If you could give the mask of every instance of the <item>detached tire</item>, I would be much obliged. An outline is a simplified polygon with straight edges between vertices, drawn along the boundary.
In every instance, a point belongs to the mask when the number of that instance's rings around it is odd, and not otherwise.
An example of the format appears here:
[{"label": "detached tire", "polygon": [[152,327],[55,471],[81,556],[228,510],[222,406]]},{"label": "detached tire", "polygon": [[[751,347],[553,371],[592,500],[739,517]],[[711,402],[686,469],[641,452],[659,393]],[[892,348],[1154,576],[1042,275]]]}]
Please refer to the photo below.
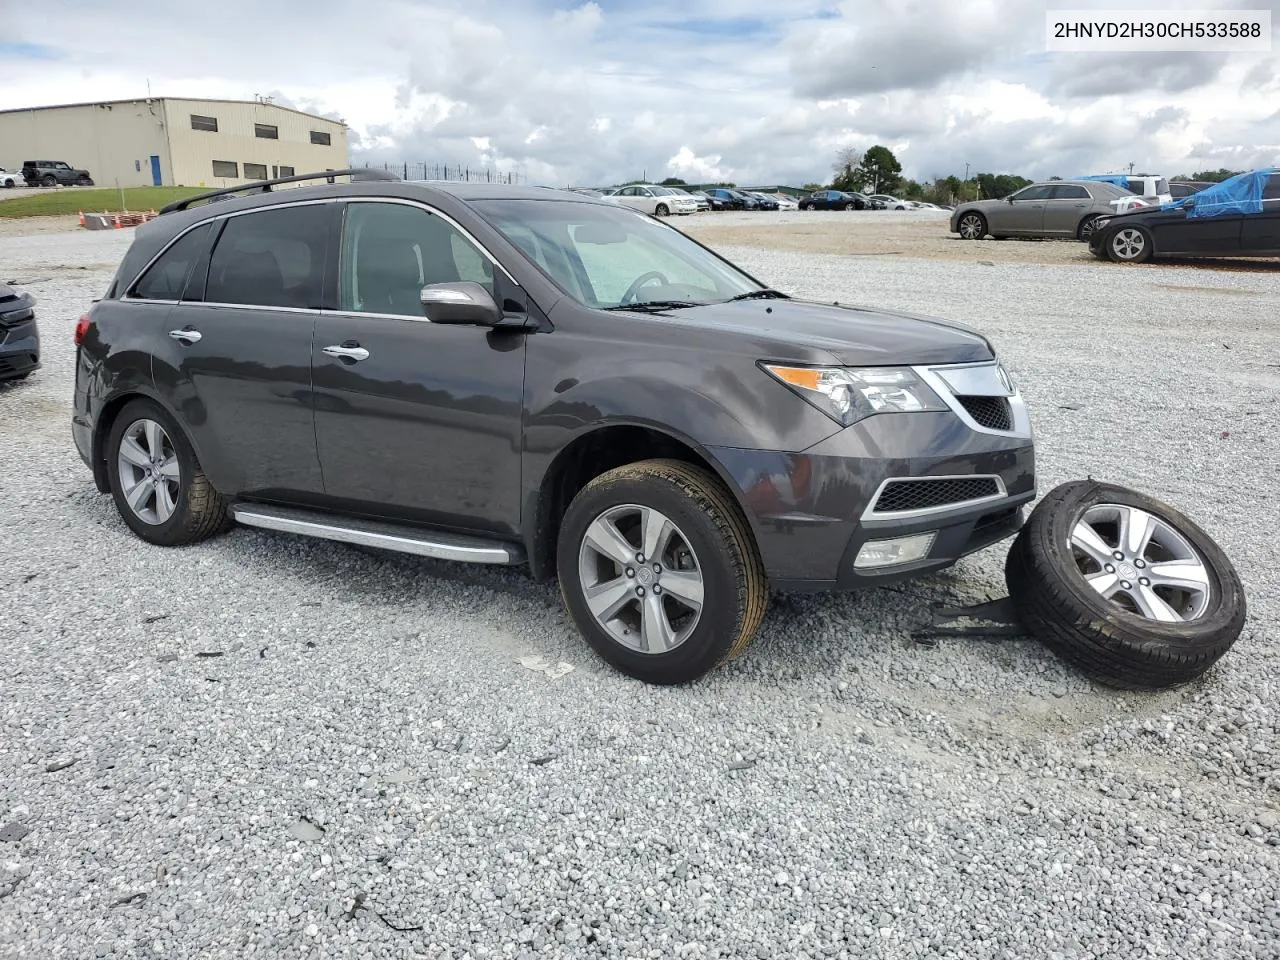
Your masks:
[{"label": "detached tire", "polygon": [[621,672],[648,683],[667,685],[689,683],[743,652],[763,620],[768,597],[766,575],[746,519],[726,488],[708,471],[680,461],[654,459],[623,466],[596,477],[576,495],[563,518],[557,544],[557,566],[562,596],[573,622],[598,654]]},{"label": "detached tire", "polygon": [[1089,480],[1068,482],[1052,490],[1035,509],[1013,543],[1006,561],[1006,579],[1012,602],[1026,628],[1056,654],[1102,684],[1121,689],[1154,690],[1184,684],[1201,676],[1232,647],[1242,629],[1247,613],[1242,584],[1229,559],[1201,528],[1173,507],[1131,489]]}]

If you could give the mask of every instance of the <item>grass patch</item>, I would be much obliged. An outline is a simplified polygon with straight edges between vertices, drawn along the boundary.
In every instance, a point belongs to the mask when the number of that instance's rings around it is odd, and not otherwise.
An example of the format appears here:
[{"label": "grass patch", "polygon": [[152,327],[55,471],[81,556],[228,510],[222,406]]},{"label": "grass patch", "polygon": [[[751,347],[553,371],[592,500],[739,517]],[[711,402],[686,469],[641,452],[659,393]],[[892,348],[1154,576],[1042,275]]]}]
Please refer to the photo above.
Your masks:
[{"label": "grass patch", "polygon": [[[37,193],[5,200],[0,190],[0,219],[46,216],[74,215],[82,211],[86,213],[121,212],[121,191],[115,188],[94,188],[60,187],[41,191]],[[122,191],[127,210],[138,212],[159,209],[169,203],[209,191],[210,188],[172,187],[152,187],[126,188]]]}]

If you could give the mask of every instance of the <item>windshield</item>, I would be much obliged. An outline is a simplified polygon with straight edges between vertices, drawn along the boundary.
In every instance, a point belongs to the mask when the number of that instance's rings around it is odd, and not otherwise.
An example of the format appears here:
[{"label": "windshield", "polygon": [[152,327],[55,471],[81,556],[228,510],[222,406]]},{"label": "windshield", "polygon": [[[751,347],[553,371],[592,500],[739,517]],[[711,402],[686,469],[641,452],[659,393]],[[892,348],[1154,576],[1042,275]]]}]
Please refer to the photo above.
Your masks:
[{"label": "windshield", "polygon": [[475,200],[472,206],[548,275],[569,296],[588,307],[609,308],[662,301],[701,303],[723,301],[741,294],[762,289],[760,285],[725,261],[694,243],[678,230],[632,212],[612,206],[585,202],[520,200]]}]

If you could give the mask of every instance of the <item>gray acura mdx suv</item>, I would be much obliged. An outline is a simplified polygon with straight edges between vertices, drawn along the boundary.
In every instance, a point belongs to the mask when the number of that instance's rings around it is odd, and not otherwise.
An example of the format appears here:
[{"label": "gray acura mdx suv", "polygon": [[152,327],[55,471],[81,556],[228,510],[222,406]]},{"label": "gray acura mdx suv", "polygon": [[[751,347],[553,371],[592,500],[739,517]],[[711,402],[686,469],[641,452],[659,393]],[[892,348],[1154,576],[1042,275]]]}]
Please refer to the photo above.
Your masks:
[{"label": "gray acura mdx suv", "polygon": [[762,620],[770,587],[784,591],[851,589],[929,573],[1017,531],[1035,491],[1032,433],[1024,403],[985,337],[962,325],[889,311],[796,299],[773,290],[669,225],[637,212],[568,192],[460,183],[347,182],[273,191],[277,183],[350,176],[346,170],[216,192],[172,205],[138,230],[111,286],[78,325],[73,437],[101,492],[110,492],[127,526],[154,545],[185,545],[239,524],[460,561],[528,566],[536,578],[556,577],[572,620],[602,657],[630,675],[655,683],[688,682],[743,650]]}]

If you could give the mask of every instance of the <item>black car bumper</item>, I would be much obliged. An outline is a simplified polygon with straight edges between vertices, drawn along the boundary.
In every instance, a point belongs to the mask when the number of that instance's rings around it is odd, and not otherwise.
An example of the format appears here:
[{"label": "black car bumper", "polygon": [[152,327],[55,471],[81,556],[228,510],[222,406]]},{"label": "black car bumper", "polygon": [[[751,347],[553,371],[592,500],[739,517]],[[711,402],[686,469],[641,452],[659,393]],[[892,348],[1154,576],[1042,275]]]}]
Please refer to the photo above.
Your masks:
[{"label": "black car bumper", "polygon": [[[710,451],[734,483],[750,518],[772,586],[784,591],[839,590],[876,586],[944,569],[962,557],[1016,533],[1024,520],[1024,506],[1035,498],[1034,447],[1031,437],[976,433],[947,412],[873,417],[841,432],[800,454],[713,447]],[[902,563],[874,567],[860,566],[859,556],[866,544],[918,536],[911,544],[924,552]]]},{"label": "black car bumper", "polygon": [[31,298],[25,297],[18,300],[0,304],[0,380],[21,377],[40,367],[40,343],[38,330]]}]

